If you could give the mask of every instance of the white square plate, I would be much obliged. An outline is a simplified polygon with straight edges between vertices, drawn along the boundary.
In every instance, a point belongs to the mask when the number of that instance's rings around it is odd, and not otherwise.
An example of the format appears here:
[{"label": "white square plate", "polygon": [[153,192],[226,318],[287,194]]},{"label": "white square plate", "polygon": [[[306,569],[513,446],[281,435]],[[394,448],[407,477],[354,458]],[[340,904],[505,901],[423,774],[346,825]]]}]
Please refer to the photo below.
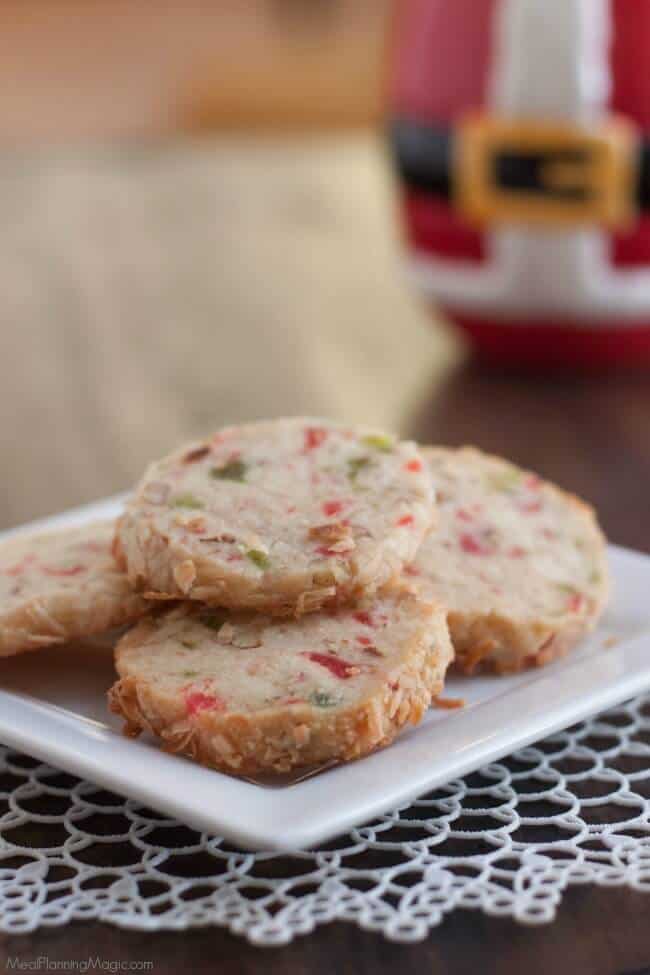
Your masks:
[{"label": "white square plate", "polygon": [[[444,696],[465,698],[466,706],[460,711],[431,710],[419,726],[406,732],[389,748],[354,763],[329,768],[313,776],[273,786],[242,781],[164,753],[152,740],[126,740],[119,732],[119,720],[108,714],[105,694],[114,677],[110,650],[62,648],[0,661],[0,741],[62,769],[158,809],[198,829],[221,835],[233,843],[251,849],[295,849],[315,845],[421,794],[650,687],[650,557],[616,547],[609,548],[614,585],[613,605],[595,634],[566,660],[512,677],[451,677]],[[121,498],[102,501],[25,527],[30,530],[75,524],[120,513]]]}]

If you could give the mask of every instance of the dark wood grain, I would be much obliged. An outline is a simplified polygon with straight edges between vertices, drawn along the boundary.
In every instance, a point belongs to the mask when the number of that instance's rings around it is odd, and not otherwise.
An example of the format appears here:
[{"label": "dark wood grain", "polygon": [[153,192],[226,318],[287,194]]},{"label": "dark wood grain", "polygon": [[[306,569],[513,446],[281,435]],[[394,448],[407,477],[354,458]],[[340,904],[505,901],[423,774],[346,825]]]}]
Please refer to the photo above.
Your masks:
[{"label": "dark wood grain", "polygon": [[491,919],[475,912],[455,912],[430,934],[426,942],[412,945],[392,944],[378,936],[341,923],[326,926],[284,948],[260,950],[218,929],[156,934],[122,931],[97,923],[73,924],[57,930],[43,929],[30,935],[10,937],[0,941],[0,964],[12,955],[31,961],[45,954],[52,960],[85,959],[90,955],[109,960],[152,960],[154,975],[206,975],[215,971],[235,975],[380,975],[384,972],[405,975],[599,975],[647,975],[650,971],[650,935],[648,931],[648,898],[641,893],[585,887],[568,892],[554,924],[529,929],[511,921]]},{"label": "dark wood grain", "polygon": [[499,373],[468,361],[456,367],[422,400],[408,424],[408,433],[421,441],[456,445],[468,443],[507,457],[542,474],[593,503],[607,534],[613,542],[650,551],[650,378],[645,374],[626,373],[588,376],[564,375],[546,376]]}]

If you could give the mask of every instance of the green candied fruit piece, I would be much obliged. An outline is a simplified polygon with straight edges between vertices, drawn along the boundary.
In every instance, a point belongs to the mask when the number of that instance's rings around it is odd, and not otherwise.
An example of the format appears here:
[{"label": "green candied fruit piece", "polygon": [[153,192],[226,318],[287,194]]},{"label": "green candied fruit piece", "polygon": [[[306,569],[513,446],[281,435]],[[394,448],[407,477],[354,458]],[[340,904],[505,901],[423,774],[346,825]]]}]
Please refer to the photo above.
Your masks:
[{"label": "green candied fruit piece", "polygon": [[310,696],[309,701],[315,706],[322,708],[327,708],[336,706],[338,702],[334,696],[322,690],[315,690]]},{"label": "green candied fruit piece", "polygon": [[597,569],[593,569],[589,576],[589,583],[593,585],[599,584],[602,580],[603,577],[601,571]]},{"label": "green candied fruit piece", "polygon": [[367,456],[352,457],[347,461],[348,469],[348,476],[351,482],[355,482],[360,472],[366,468],[371,464],[371,458]]},{"label": "green candied fruit piece", "polygon": [[268,569],[270,565],[270,561],[267,555],[262,550],[252,549],[246,552],[246,557],[255,565],[262,570]]},{"label": "green candied fruit piece", "polygon": [[228,462],[220,467],[212,467],[210,470],[210,476],[215,479],[227,480],[239,482],[244,482],[246,477],[247,470],[247,466],[242,460],[233,460]]},{"label": "green candied fruit piece", "polygon": [[196,641],[188,638],[183,638],[180,642],[183,647],[190,649],[194,649],[197,645]]},{"label": "green candied fruit piece", "polygon": [[185,670],[182,672],[182,676],[186,678],[194,678],[198,676],[199,676],[199,672],[195,670]]},{"label": "green candied fruit piece", "polygon": [[511,492],[517,487],[521,480],[522,476],[521,472],[513,468],[495,473],[489,473],[487,476],[488,484],[493,490],[501,492]]},{"label": "green candied fruit piece", "polygon": [[578,589],[573,585],[566,583],[560,582],[556,582],[556,587],[561,591],[569,595],[573,595],[578,593]]},{"label": "green candied fruit piece", "polygon": [[194,495],[190,493],[183,493],[172,499],[171,506],[176,508],[203,509],[205,506],[203,502]]},{"label": "green candied fruit piece", "polygon": [[385,453],[391,453],[394,449],[394,440],[390,437],[386,435],[377,434],[373,434],[362,437],[362,442],[368,446]]},{"label": "green candied fruit piece", "polygon": [[218,632],[227,620],[228,616],[225,611],[213,610],[206,610],[200,614],[199,621],[205,626],[217,632]]}]

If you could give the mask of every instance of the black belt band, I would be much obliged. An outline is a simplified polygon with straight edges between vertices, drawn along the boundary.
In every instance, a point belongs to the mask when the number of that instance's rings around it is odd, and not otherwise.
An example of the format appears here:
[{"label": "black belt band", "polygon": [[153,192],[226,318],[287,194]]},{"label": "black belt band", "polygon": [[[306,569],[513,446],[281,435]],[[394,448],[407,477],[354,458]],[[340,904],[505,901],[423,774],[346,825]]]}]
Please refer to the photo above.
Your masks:
[{"label": "black belt band", "polygon": [[[437,126],[399,117],[390,123],[390,137],[399,174],[408,187],[452,201],[455,195],[455,162],[459,130],[449,127]],[[550,165],[584,165],[590,150],[573,147],[495,152],[491,161],[494,184],[497,189],[515,196],[519,194],[561,202],[577,203],[588,200],[590,185],[551,186],[541,178],[544,167]],[[634,210],[650,210],[650,142],[642,138],[637,140],[634,149],[635,155],[630,189]]]},{"label": "black belt band", "polygon": [[450,200],[452,193],[453,130],[441,127],[428,126],[400,118],[392,121],[390,125],[390,137],[398,171],[403,181],[411,188],[445,198]]}]

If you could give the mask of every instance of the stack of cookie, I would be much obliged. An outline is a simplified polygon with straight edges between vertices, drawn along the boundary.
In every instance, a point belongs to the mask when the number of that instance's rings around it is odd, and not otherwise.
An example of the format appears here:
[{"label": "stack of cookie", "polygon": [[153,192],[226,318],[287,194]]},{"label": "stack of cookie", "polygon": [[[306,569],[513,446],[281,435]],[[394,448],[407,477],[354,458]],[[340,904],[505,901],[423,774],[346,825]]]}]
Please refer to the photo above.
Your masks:
[{"label": "stack of cookie", "polygon": [[115,527],[107,524],[6,542],[0,552],[1,617],[0,654],[16,653],[140,620],[116,644],[118,680],[109,693],[110,708],[126,718],[126,733],[152,732],[170,749],[235,774],[250,775],[355,758],[389,743],[404,724],[417,722],[441,692],[452,657],[465,672],[480,666],[502,672],[545,663],[568,649],[595,623],[608,594],[604,542],[591,508],[514,465],[471,449],[418,448],[380,432],[323,421],[291,419],[227,428],[150,466]]}]

